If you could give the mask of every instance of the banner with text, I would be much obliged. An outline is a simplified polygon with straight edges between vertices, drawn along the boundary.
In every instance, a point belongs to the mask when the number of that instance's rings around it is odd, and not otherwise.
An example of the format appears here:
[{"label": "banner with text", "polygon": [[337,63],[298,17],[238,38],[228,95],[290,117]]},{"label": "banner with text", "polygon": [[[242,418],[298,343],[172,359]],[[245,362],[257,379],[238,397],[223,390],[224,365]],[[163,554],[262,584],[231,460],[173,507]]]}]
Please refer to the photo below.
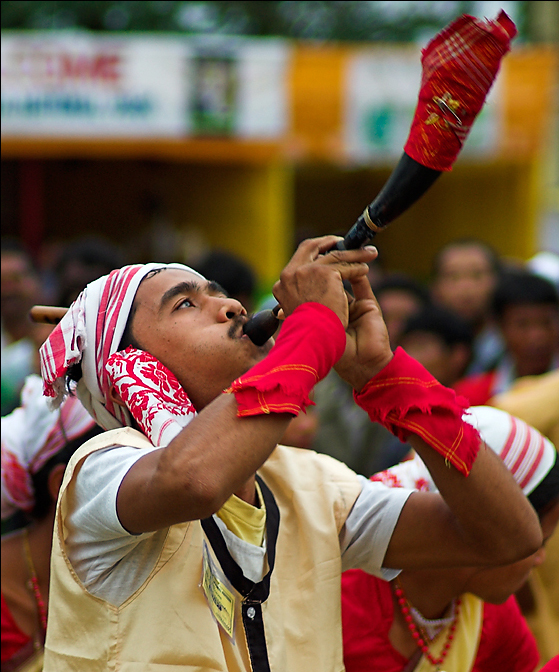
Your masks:
[{"label": "banner with text", "polygon": [[290,56],[290,45],[285,41],[222,37],[134,36],[93,36],[77,33],[13,33],[2,33],[1,56],[1,128],[3,136],[64,137],[180,137],[196,135],[233,136],[258,139],[277,139],[284,135],[288,125],[287,72]]}]

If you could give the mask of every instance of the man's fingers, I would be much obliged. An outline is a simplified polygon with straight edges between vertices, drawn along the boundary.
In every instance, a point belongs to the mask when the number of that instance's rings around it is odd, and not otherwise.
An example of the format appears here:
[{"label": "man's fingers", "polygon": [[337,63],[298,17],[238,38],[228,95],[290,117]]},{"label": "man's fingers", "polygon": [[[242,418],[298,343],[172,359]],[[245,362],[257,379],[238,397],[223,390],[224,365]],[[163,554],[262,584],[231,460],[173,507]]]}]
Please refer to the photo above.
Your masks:
[{"label": "man's fingers", "polygon": [[293,255],[290,263],[294,262],[298,264],[311,262],[317,259],[319,255],[324,254],[334,246],[338,241],[342,239],[340,236],[330,235],[309,239],[302,241]]},{"label": "man's fingers", "polygon": [[366,277],[359,275],[354,280],[352,283],[352,289],[355,300],[368,300],[370,299],[376,302],[376,298],[371,287],[370,280]]}]

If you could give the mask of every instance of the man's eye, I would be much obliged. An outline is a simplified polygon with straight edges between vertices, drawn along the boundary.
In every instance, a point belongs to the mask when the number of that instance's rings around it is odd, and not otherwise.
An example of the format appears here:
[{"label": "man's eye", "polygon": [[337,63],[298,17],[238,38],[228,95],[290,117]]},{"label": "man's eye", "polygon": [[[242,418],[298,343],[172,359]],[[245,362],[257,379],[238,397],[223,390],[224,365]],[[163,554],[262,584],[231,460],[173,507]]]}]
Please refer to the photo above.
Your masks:
[{"label": "man's eye", "polygon": [[191,299],[187,298],[184,298],[177,306],[177,308],[188,307],[192,307],[195,305],[194,304]]}]

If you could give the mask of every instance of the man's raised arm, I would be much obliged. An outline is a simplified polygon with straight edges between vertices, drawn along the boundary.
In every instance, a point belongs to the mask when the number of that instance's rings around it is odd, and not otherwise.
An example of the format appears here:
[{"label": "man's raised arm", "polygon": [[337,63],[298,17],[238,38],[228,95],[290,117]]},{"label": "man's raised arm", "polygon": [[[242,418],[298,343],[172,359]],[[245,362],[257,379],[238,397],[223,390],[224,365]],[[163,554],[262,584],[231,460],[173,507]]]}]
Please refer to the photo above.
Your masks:
[{"label": "man's raised arm", "polygon": [[369,413],[369,417],[411,444],[429,468],[440,494],[413,493],[404,507],[387,550],[384,563],[385,567],[410,568],[462,565],[481,565],[510,563],[530,555],[540,547],[542,542],[541,530],[535,512],[501,460],[487,448],[471,425],[462,420],[464,409],[456,399],[453,391],[441,385],[417,362],[400,349],[392,354],[380,309],[367,280],[358,279],[352,282],[355,298],[351,305],[346,352],[335,367],[338,373],[354,387],[356,402]]}]

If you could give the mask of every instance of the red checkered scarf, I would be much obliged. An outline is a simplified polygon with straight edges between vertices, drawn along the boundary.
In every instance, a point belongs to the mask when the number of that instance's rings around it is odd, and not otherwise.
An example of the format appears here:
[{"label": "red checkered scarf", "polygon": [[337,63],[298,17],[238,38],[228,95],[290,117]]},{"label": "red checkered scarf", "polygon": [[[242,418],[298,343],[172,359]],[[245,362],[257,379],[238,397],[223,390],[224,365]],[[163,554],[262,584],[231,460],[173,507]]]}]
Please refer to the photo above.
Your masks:
[{"label": "red checkered scarf", "polygon": [[[97,423],[106,430],[131,425],[133,416],[155,445],[165,445],[196,413],[174,375],[150,355],[130,348],[123,352],[118,351],[135,295],[141,281],[153,270],[165,268],[184,270],[204,278],[190,268],[181,264],[152,264],[125,266],[89,284],[76,300],[40,349],[41,371],[44,383],[44,394],[51,399],[51,405],[56,407],[67,394],[65,376],[70,366],[80,362],[83,375],[77,386],[78,396]],[[128,408],[115,403],[110,397],[111,384],[115,387]],[[178,422],[168,423],[170,419]]]},{"label": "red checkered scarf", "polygon": [[511,19],[502,10],[495,21],[481,20],[465,15],[453,22],[437,35],[422,52],[422,78],[417,106],[407,142],[403,150],[413,159],[429,168],[441,171],[450,170],[497,75],[502,58],[510,50],[510,43],[517,31]]},{"label": "red checkered scarf", "polygon": [[[470,407],[463,419],[478,429],[482,438],[489,447],[501,457],[525,495],[529,495],[543,479],[554,464],[556,457],[556,450],[552,443],[537,430],[521,420],[500,409],[486,406]],[[391,487],[403,487],[426,491],[436,492],[437,488],[427,468],[416,453],[413,458],[372,476],[370,480],[382,482]]]},{"label": "red checkered scarf", "polygon": [[48,407],[47,399],[42,395],[42,382],[39,376],[31,375],[26,379],[21,397],[22,405],[11,413],[1,418],[1,514],[3,520],[18,510],[31,511],[34,505],[34,491],[31,477],[38,472],[49,459],[63,449],[68,442],[84,434],[95,426],[95,422],[76,397],[68,397],[57,410],[53,411]]}]

